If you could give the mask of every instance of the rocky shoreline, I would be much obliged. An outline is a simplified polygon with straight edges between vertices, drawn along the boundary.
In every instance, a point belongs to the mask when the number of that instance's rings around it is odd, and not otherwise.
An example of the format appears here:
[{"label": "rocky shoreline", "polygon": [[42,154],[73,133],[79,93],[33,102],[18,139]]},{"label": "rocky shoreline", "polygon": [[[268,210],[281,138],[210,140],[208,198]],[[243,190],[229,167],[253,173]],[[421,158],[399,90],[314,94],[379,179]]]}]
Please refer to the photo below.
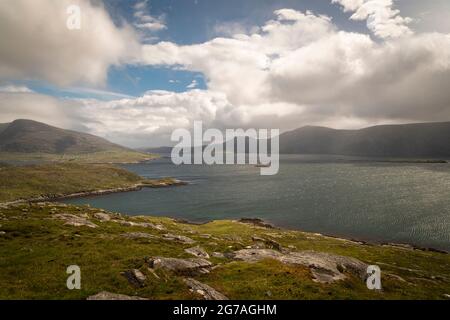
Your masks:
[{"label": "rocky shoreline", "polygon": [[49,195],[26,199],[20,199],[13,201],[2,203],[0,203],[0,207],[7,207],[11,205],[23,203],[46,202],[51,202],[70,199],[104,195],[116,193],[130,192],[142,190],[144,188],[166,188],[170,187],[183,186],[189,183],[175,179],[161,179],[159,180],[152,180],[144,181],[140,183],[127,187],[121,187],[117,188],[96,190],[84,191],[68,194],[59,194]]}]

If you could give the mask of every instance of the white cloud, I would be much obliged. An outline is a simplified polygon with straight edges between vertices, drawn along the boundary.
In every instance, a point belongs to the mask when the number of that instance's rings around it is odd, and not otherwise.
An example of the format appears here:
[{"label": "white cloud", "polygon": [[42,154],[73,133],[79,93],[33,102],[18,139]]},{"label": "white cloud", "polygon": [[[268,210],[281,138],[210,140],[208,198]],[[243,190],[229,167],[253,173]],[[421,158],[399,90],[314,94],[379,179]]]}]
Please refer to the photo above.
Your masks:
[{"label": "white cloud", "polygon": [[[61,0],[55,1],[39,0],[0,1],[0,79],[43,80],[62,86],[78,83],[84,83],[92,85],[100,85],[105,82],[109,66],[121,64],[132,60],[138,47],[137,38],[132,28],[126,25],[119,27],[114,24],[103,6],[98,1],[92,2],[88,0]],[[81,30],[69,30],[66,26],[66,22],[69,16],[66,11],[69,5],[79,5],[81,9]]]},{"label": "white cloud", "polygon": [[32,93],[33,91],[27,87],[25,86],[7,85],[5,86],[0,86],[0,93]]},{"label": "white cloud", "polygon": [[332,0],[332,3],[338,3],[343,6],[344,11],[349,12],[355,12],[351,17],[352,20],[362,21],[366,20],[368,28],[377,36],[382,39],[389,38],[396,38],[402,36],[409,35],[413,33],[411,29],[407,25],[412,22],[412,19],[408,17],[402,17],[399,10],[393,8],[394,5],[393,0]]},{"label": "white cloud", "polygon": [[134,16],[136,20],[134,24],[135,27],[140,30],[141,34],[141,39],[146,42],[150,42],[155,41],[158,39],[154,34],[158,32],[167,29],[164,15],[157,16],[153,16],[149,14],[149,7],[148,0],[143,1],[139,2],[134,5]]},{"label": "white cloud", "polygon": [[[22,116],[46,118],[73,126],[78,123],[83,123],[83,130],[103,136],[116,142],[133,146],[163,145],[168,143],[170,134],[174,128],[189,128],[194,120],[203,120],[205,125],[219,128],[234,127],[269,127],[287,130],[306,125],[324,125],[336,127],[361,127],[374,124],[413,121],[441,121],[450,119],[450,91],[447,87],[450,82],[450,35],[439,33],[405,33],[400,37],[389,36],[375,42],[369,34],[340,31],[330,17],[288,9],[276,10],[273,18],[257,29],[192,45],[182,45],[166,42],[143,46],[139,63],[143,65],[166,65],[179,69],[203,73],[208,90],[192,89],[199,83],[193,82],[187,92],[149,91],[141,97],[101,101],[93,99],[64,100],[28,93],[0,95],[0,105],[15,106],[7,108],[10,119],[15,111]],[[356,13],[367,1],[341,1],[341,5]],[[56,113],[52,118],[44,109]]]},{"label": "white cloud", "polygon": [[189,89],[193,89],[197,87],[198,85],[197,79],[196,81],[195,79],[185,88]]}]

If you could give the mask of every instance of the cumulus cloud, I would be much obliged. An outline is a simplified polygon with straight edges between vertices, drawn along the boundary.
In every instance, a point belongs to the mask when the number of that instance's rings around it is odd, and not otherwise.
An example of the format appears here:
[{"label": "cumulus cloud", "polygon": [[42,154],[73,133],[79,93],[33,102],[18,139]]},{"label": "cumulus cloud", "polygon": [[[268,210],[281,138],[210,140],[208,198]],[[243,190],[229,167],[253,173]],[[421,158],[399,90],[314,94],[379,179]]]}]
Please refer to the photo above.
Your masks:
[{"label": "cumulus cloud", "polygon": [[[2,106],[9,103],[26,116],[33,112],[26,102],[44,107],[33,111],[43,120],[47,118],[73,127],[82,122],[84,130],[130,146],[152,146],[168,144],[171,131],[176,128],[190,128],[194,120],[203,120],[206,126],[221,128],[244,127],[292,129],[305,125],[324,125],[341,128],[356,128],[381,123],[393,123],[417,121],[441,121],[450,119],[450,90],[446,87],[450,81],[450,34],[430,33],[396,32],[406,26],[406,22],[388,24],[390,32],[381,33],[379,17],[384,17],[383,23],[402,16],[393,8],[391,1],[359,0],[338,0],[344,9],[354,12],[358,17],[377,22],[378,29],[371,30],[382,39],[373,39],[373,35],[339,30],[330,17],[313,13],[286,9],[276,10],[272,19],[256,29],[216,38],[206,42],[192,45],[180,45],[170,42],[143,45],[139,54],[139,65],[163,66],[203,73],[207,87],[206,91],[195,89],[196,81],[190,84],[187,92],[149,91],[141,97],[115,97],[110,102],[91,99],[57,99],[31,93],[3,93],[0,97]],[[53,117],[41,110],[46,108],[61,113]],[[382,6],[374,9],[375,1]],[[37,98],[38,104],[30,102]]]},{"label": "cumulus cloud", "polygon": [[134,25],[139,29],[141,29],[154,32],[163,30],[167,28],[165,22],[165,17],[162,15],[157,17],[153,16],[148,13],[148,0],[143,1],[139,2],[134,5],[134,11],[135,9],[134,15],[137,20]]},{"label": "cumulus cloud", "polygon": [[[217,38],[201,44],[182,46],[173,43],[165,42],[143,47],[143,63],[153,65],[171,65],[202,73],[206,76],[208,88],[217,92],[223,92],[233,107],[227,115],[233,114],[236,120],[235,125],[270,125],[286,128],[310,124],[334,123],[335,128],[350,123],[372,124],[381,122],[428,121],[450,119],[450,93],[442,87],[450,78],[450,35],[436,33],[414,34],[407,32],[398,38],[389,37],[384,41],[375,41],[367,34],[339,31],[329,17],[308,12],[301,12],[289,9],[274,11],[275,18],[262,26],[260,32],[245,35],[239,34],[229,38]],[[358,9],[379,1],[342,1],[347,9]],[[287,116],[279,112],[280,104],[288,111]]]},{"label": "cumulus cloud", "polygon": [[339,3],[346,12],[354,12],[350,19],[360,21],[367,21],[367,27],[377,36],[384,39],[387,38],[394,38],[412,34],[412,30],[407,25],[412,22],[412,19],[408,17],[402,17],[399,10],[393,8],[393,0],[332,0],[332,3]]},{"label": "cumulus cloud", "polygon": [[[0,79],[11,79],[28,80],[33,79],[44,80],[55,84],[64,86],[76,83],[84,83],[92,85],[102,85],[105,81],[109,66],[131,61],[139,45],[134,30],[126,24],[119,27],[114,24],[105,9],[98,1],[94,3],[89,0],[61,0],[55,1],[39,0],[0,1]],[[66,27],[69,16],[66,9],[71,5],[78,5],[81,10],[81,30],[70,30]]]}]

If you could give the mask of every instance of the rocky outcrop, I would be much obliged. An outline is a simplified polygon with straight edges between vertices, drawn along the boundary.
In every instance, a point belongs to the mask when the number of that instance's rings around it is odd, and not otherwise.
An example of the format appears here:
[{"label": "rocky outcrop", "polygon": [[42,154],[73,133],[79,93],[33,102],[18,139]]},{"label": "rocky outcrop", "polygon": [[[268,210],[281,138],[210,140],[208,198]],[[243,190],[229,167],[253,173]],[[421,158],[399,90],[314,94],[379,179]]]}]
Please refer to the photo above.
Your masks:
[{"label": "rocky outcrop", "polygon": [[147,262],[150,268],[155,269],[162,269],[174,272],[175,273],[183,275],[192,275],[208,273],[212,265],[210,261],[200,258],[183,259],[173,258],[155,257],[147,260]]},{"label": "rocky outcrop", "polygon": [[200,258],[209,259],[210,257],[208,253],[203,249],[202,248],[197,246],[197,247],[190,248],[183,250],[186,252],[190,254]]},{"label": "rocky outcrop", "polygon": [[145,286],[145,282],[147,278],[140,270],[136,269],[132,269],[121,273],[128,281],[131,284],[136,287],[143,287]]},{"label": "rocky outcrop", "polygon": [[245,224],[255,225],[254,226],[270,229],[274,229],[275,227],[271,224],[263,221],[263,220],[256,218],[242,218],[238,221]]},{"label": "rocky outcrop", "polygon": [[192,244],[196,242],[192,239],[188,237],[180,235],[170,234],[164,234],[163,237],[166,240],[179,242],[185,244]]},{"label": "rocky outcrop", "polygon": [[161,231],[165,230],[164,226],[160,225],[156,225],[152,223],[146,222],[137,222],[121,220],[114,220],[114,222],[116,222],[124,226],[137,227],[149,228]]},{"label": "rocky outcrop", "polygon": [[329,283],[347,278],[345,273],[352,274],[364,280],[366,276],[367,265],[359,260],[354,258],[336,255],[322,252],[306,251],[283,253],[270,249],[244,249],[234,252],[232,259],[250,262],[254,262],[266,259],[272,259],[277,260],[285,264],[305,266],[309,268],[316,282],[325,283]]},{"label": "rocky outcrop", "polygon": [[68,225],[78,227],[84,226],[92,228],[97,228],[98,226],[87,219],[87,218],[71,214],[68,214],[64,213],[62,214],[58,214],[54,215],[54,218],[59,219],[65,221],[64,225]]},{"label": "rocky outcrop", "polygon": [[204,300],[228,300],[228,298],[224,295],[208,285],[207,285],[196,280],[191,278],[186,278],[188,279],[184,279],[184,281],[192,292],[194,292],[202,296]]},{"label": "rocky outcrop", "polygon": [[111,220],[111,216],[109,214],[101,212],[96,212],[94,213],[93,214],[94,218],[95,218],[101,221],[102,222],[106,222]]},{"label": "rocky outcrop", "polygon": [[90,296],[86,299],[89,300],[148,300],[148,299],[135,296],[129,296],[121,294],[112,293],[104,291],[94,295]]},{"label": "rocky outcrop", "polygon": [[121,235],[123,237],[129,239],[158,239],[159,237],[146,233],[140,232],[131,232],[129,233],[125,233]]}]

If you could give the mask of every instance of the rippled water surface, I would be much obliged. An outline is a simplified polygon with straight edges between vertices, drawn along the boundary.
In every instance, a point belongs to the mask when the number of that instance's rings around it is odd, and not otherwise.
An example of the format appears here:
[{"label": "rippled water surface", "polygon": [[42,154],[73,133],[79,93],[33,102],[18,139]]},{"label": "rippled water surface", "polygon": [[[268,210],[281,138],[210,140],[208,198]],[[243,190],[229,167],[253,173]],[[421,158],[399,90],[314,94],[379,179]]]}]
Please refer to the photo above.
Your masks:
[{"label": "rippled water surface", "polygon": [[408,243],[450,250],[450,164],[424,164],[384,163],[368,161],[361,162],[337,157],[282,156],[279,174],[274,176],[260,176],[258,167],[250,166],[174,166],[168,158],[142,164],[125,165],[125,168],[145,177],[173,177],[190,182],[189,186],[163,189],[145,189],[136,192],[112,194],[104,196],[69,200],[68,203],[85,204],[133,215],[144,214],[176,217],[198,222],[224,218],[259,217],[282,227],[374,241]]}]

